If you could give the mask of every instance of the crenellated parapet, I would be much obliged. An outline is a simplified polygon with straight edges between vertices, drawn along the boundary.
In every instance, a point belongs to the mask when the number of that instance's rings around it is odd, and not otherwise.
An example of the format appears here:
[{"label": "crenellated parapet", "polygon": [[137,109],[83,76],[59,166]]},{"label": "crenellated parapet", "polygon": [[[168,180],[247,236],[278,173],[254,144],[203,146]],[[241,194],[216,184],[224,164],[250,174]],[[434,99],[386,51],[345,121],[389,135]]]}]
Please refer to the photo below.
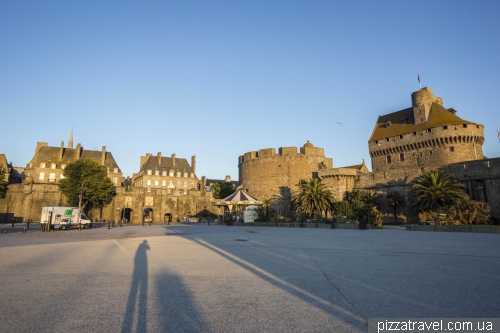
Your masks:
[{"label": "crenellated parapet", "polygon": [[238,162],[239,172],[239,178],[244,190],[262,200],[269,198],[279,193],[281,188],[285,187],[292,191],[294,190],[300,179],[308,179],[316,176],[319,170],[333,167],[333,159],[325,157],[323,148],[318,148],[308,141],[303,147],[286,147],[261,149],[257,151],[251,151],[239,156]]},{"label": "crenellated parapet", "polygon": [[482,146],[484,142],[484,126],[459,118],[454,109],[445,109],[442,105],[442,99],[438,97],[433,97],[431,89],[425,88],[411,95],[413,107],[382,116],[378,120],[369,142],[369,151],[372,161],[373,172],[395,170],[416,167],[430,167],[477,159],[483,159]]}]

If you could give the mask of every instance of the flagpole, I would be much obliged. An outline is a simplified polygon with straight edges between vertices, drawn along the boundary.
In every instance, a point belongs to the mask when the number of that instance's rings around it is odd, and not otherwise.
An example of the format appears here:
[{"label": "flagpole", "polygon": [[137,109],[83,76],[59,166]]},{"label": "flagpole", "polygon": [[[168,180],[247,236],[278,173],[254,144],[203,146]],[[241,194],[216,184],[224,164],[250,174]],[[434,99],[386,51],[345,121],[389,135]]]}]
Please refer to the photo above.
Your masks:
[{"label": "flagpole", "polygon": [[497,127],[497,130],[499,142],[500,142],[500,127]]},{"label": "flagpole", "polygon": [[472,131],[472,135],[473,145],[475,154],[475,158],[477,161],[477,153],[476,149],[475,138],[473,133]]},{"label": "flagpole", "polygon": [[418,74],[418,80],[420,88],[421,89],[422,89],[421,85],[421,81],[419,71],[417,72]]}]

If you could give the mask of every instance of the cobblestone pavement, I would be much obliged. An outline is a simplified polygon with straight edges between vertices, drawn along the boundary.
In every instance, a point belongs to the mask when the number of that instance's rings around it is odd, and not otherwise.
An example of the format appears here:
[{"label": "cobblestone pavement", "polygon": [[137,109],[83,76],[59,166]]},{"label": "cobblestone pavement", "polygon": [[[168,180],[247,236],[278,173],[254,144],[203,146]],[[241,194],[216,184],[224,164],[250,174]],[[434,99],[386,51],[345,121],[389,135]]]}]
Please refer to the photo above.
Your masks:
[{"label": "cobblestone pavement", "polygon": [[366,332],[368,318],[394,317],[427,318],[448,317],[497,317],[500,312],[500,243],[496,234],[481,234],[408,232],[400,229],[370,230],[349,230],[248,227],[228,227],[223,225],[181,224],[156,224],[151,225],[129,225],[108,229],[106,224],[95,224],[93,229],[44,232],[33,225],[23,234],[24,225],[0,225],[0,231],[7,228],[7,234],[0,234],[0,278],[2,285],[0,296],[0,332],[312,332]]}]

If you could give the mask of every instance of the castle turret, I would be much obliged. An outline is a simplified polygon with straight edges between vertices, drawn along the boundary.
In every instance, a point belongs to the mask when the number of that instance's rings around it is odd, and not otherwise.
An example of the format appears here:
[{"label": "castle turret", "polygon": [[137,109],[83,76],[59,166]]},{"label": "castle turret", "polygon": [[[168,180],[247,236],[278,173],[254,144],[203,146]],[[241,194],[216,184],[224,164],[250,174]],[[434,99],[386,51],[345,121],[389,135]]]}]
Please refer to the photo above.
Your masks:
[{"label": "castle turret", "polygon": [[68,144],[68,148],[73,149],[73,130],[71,130],[70,136]]},{"label": "castle turret", "polygon": [[434,102],[442,106],[443,106],[443,101],[441,97],[435,97],[431,89],[427,87],[425,87],[413,93],[412,93],[411,97],[414,116],[415,121],[415,125],[426,122],[428,119],[432,104]]}]

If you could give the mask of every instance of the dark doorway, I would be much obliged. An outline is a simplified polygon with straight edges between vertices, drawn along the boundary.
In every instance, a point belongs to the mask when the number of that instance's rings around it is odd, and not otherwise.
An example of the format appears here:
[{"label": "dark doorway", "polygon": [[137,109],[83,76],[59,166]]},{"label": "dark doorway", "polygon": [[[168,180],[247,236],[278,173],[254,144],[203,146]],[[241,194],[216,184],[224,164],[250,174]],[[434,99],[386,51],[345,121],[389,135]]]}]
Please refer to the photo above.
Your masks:
[{"label": "dark doorway", "polygon": [[149,222],[150,220],[153,221],[153,209],[151,208],[145,208],[143,212],[143,222]]},{"label": "dark doorway", "polygon": [[166,213],[164,216],[164,222],[172,222],[172,214],[170,213]]},{"label": "dark doorway", "polygon": [[120,217],[122,221],[129,222],[131,221],[132,211],[132,209],[128,208],[124,208],[126,209],[122,209]]}]

